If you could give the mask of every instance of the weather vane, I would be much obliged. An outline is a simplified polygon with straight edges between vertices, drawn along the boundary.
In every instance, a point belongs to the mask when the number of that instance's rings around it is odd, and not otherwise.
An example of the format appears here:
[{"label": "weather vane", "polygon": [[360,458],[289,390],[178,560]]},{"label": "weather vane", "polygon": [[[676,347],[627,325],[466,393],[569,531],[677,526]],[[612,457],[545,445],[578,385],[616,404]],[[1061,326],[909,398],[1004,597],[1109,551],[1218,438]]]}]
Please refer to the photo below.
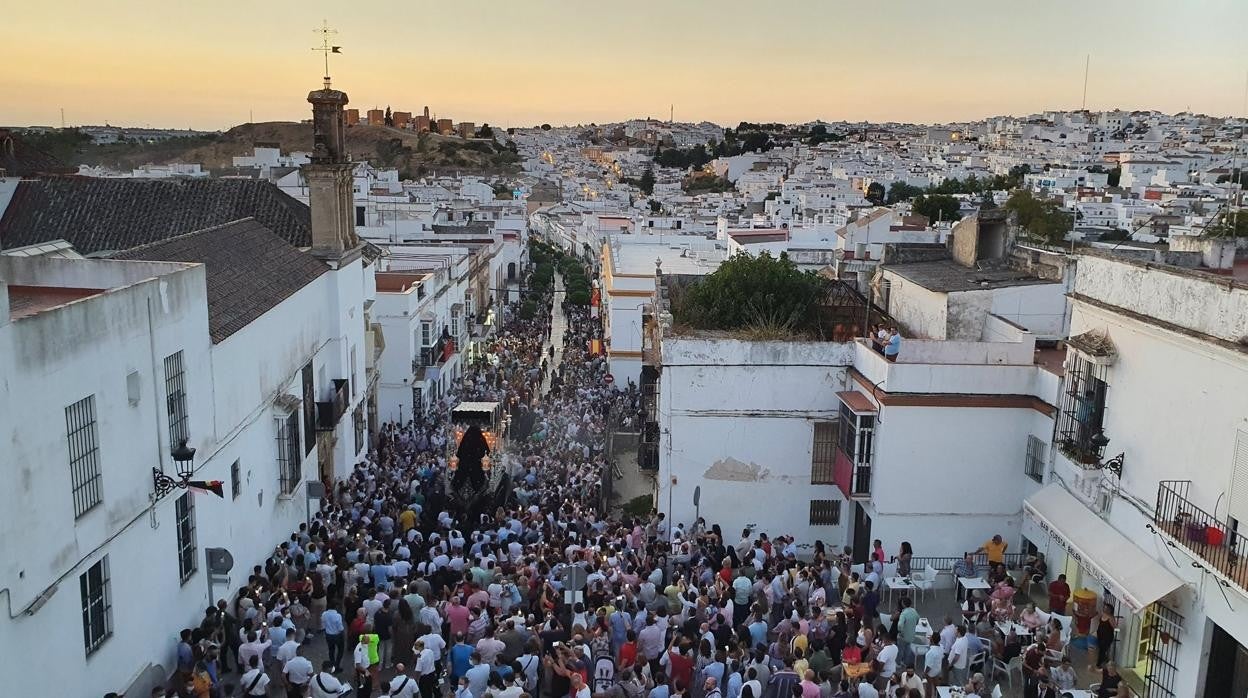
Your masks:
[{"label": "weather vane", "polygon": [[322,44],[319,48],[314,46],[312,50],[322,52],[324,57],[324,80],[325,88],[329,90],[330,84],[330,76],[328,59],[330,54],[337,54],[341,53],[341,47],[332,45],[332,39],[338,32],[328,26],[327,20],[323,20],[323,26],[313,32],[322,36]]}]

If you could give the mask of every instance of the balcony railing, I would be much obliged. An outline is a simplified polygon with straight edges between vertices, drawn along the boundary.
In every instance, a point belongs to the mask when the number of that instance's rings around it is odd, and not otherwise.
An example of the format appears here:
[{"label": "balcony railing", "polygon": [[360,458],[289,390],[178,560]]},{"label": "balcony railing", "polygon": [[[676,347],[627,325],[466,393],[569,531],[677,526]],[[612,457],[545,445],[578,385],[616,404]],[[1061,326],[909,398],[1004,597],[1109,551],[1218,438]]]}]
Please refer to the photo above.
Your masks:
[{"label": "balcony railing", "polygon": [[1185,548],[1201,558],[1242,590],[1248,593],[1248,569],[1243,558],[1248,554],[1248,538],[1197,506],[1188,499],[1191,481],[1160,481],[1154,520],[1154,524]]},{"label": "balcony railing", "polygon": [[339,421],[346,412],[350,401],[349,379],[333,379],[334,390],[330,400],[316,402],[316,414],[317,418],[316,427],[318,431],[333,431]]}]

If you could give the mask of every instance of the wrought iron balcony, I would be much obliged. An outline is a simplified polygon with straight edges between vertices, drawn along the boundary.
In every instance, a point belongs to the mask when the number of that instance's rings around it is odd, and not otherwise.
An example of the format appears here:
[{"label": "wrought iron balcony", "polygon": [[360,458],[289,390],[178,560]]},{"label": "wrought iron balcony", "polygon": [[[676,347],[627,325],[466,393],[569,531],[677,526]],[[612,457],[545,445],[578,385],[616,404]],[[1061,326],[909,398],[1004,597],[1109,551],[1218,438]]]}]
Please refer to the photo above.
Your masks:
[{"label": "wrought iron balcony", "polygon": [[1194,504],[1188,499],[1191,481],[1182,480],[1160,481],[1154,518],[1154,525],[1181,546],[1206,562],[1211,567],[1235,584],[1243,593],[1248,593],[1248,567],[1245,563],[1245,557],[1248,553],[1248,539],[1234,528]]},{"label": "wrought iron balcony", "polygon": [[347,411],[350,399],[349,379],[333,379],[333,393],[330,400],[316,402],[316,431],[330,431],[334,430],[339,421]]}]

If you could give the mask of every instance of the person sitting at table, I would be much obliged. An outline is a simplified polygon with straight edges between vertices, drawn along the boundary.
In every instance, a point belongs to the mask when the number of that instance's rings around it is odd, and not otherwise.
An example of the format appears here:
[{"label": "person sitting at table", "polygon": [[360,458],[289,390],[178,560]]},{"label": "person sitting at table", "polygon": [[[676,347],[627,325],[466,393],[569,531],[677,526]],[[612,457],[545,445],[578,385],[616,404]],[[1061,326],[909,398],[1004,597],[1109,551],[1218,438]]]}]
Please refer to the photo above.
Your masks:
[{"label": "person sitting at table", "polygon": [[1052,681],[1048,675],[1042,674],[1038,676],[1036,689],[1034,694],[1035,698],[1060,698],[1060,690]]},{"label": "person sitting at table", "polygon": [[988,613],[988,609],[981,590],[974,590],[968,599],[962,602],[962,615],[968,625],[973,625],[981,621]]},{"label": "person sitting at table", "polygon": [[1038,611],[1035,607],[1034,603],[1029,602],[1025,606],[1019,617],[1019,622],[1029,630],[1033,632],[1042,627],[1044,622]]},{"label": "person sitting at table", "polygon": [[1024,574],[1020,588],[1025,594],[1029,592],[1031,583],[1042,583],[1047,573],[1047,565],[1043,553],[1037,553],[1028,557],[1024,563],[1023,568]]},{"label": "person sitting at table", "polygon": [[1023,643],[1015,633],[1012,624],[1006,633],[996,630],[992,631],[993,643],[993,652],[994,656],[1003,662],[1007,662],[1022,653]]},{"label": "person sitting at table", "polygon": [[973,696],[981,698],[991,698],[991,692],[987,685],[987,681],[982,673],[974,673],[963,688],[964,692],[968,697]]},{"label": "person sitting at table", "polygon": [[1063,657],[1059,665],[1049,670],[1049,674],[1054,685],[1061,691],[1069,691],[1075,688],[1077,681],[1077,676],[1070,659],[1067,657]]},{"label": "person sitting at table", "polygon": [[1012,578],[1007,576],[1004,581],[1000,582],[993,590],[991,597],[992,614],[995,620],[1012,620],[1014,608],[1013,599],[1016,592]]},{"label": "person sitting at table", "polygon": [[963,559],[955,563],[952,569],[954,577],[955,589],[957,600],[961,601],[965,595],[965,591],[962,585],[957,582],[957,578],[964,578],[968,579],[977,577],[977,569],[971,554],[968,553],[964,555]]},{"label": "person sitting at table", "polygon": [[953,571],[955,577],[959,577],[970,578],[978,576],[976,566],[970,553],[966,553],[962,559],[954,564]]},{"label": "person sitting at table", "polygon": [[[1060,622],[1056,620],[1051,620],[1044,637],[1044,643],[1047,650],[1056,653],[1061,653],[1065,644],[1062,638],[1062,627]],[[1057,662],[1051,659],[1047,661],[1051,667]]]},{"label": "person sitting at table", "polygon": [[1009,576],[1003,564],[995,563],[990,563],[987,577],[987,581],[991,587],[995,587],[1005,580]]},{"label": "person sitting at table", "polygon": [[1117,670],[1116,663],[1112,661],[1107,661],[1101,670],[1101,678],[1100,685],[1096,692],[1097,698],[1112,698],[1118,695],[1119,691],[1119,685],[1122,684],[1122,677]]}]

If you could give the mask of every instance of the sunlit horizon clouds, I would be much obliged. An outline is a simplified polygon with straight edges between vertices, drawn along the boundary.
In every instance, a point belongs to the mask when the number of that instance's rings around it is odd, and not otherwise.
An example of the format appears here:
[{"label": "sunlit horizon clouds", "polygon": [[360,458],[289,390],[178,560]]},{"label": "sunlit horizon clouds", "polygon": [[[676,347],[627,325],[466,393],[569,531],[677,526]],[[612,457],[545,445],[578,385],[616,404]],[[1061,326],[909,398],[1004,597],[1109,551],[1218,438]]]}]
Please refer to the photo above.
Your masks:
[{"label": "sunlit horizon clouds", "polygon": [[322,67],[314,30],[327,19],[343,52],[330,63],[335,86],[349,93],[351,106],[419,112],[426,104],[439,116],[500,126],[601,123],[644,117],[667,118],[673,104],[677,121],[854,121],[940,123],[1081,107],[1086,56],[1092,55],[1087,98],[1088,109],[1156,109],[1171,113],[1188,110],[1219,116],[1244,115],[1248,53],[1240,36],[1248,21],[1248,2],[1241,0],[1049,2],[1020,4],[984,0],[904,1],[885,4],[815,0],[750,3],[743,0],[638,0],[625,4],[547,0],[465,5],[425,1],[353,7],[325,0],[252,2],[174,3],[134,0],[94,3],[24,4],[6,11],[8,61],[0,76],[0,125],[60,125],[62,107],[67,125],[102,124],[217,130],[248,121],[290,121],[308,117],[307,92],[319,86]]}]

